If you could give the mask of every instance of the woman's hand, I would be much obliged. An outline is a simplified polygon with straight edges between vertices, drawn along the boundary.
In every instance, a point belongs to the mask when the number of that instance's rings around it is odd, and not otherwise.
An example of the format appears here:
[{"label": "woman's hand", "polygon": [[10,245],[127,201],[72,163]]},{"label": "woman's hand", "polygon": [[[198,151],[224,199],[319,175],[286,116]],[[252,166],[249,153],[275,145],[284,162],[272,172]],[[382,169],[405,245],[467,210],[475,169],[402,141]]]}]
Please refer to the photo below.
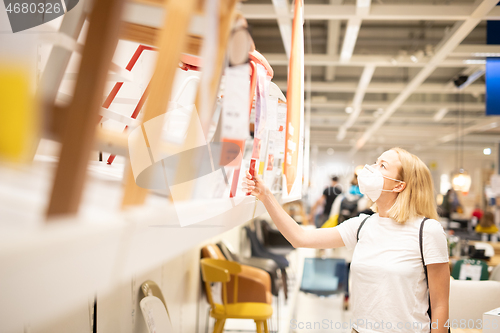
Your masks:
[{"label": "woman's hand", "polygon": [[243,179],[242,184],[243,189],[255,196],[262,202],[266,195],[270,194],[270,190],[258,175],[255,176],[254,180],[251,174],[250,174],[248,170],[246,170],[246,175]]}]

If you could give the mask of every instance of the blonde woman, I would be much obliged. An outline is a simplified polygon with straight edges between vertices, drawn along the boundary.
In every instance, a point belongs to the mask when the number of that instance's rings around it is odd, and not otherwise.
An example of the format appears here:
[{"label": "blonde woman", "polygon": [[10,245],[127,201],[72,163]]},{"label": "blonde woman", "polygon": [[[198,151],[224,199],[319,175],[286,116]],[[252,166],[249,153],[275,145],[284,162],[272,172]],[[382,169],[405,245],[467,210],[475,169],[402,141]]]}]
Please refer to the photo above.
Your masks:
[{"label": "blonde woman", "polygon": [[[322,228],[314,230],[304,230],[287,215],[259,177],[253,179],[248,172],[242,184],[246,188],[263,203],[277,227],[294,247],[321,248],[336,248],[345,246],[354,250],[350,271],[352,282],[350,289],[353,318],[351,324],[353,332],[422,332],[443,333],[448,331],[450,277],[446,237],[437,215],[431,176],[427,167],[419,158],[400,148],[393,148],[383,153],[373,165],[366,165],[358,177],[361,192],[369,197],[375,204],[371,207],[377,214],[354,217],[333,228]],[[418,241],[422,229],[422,241]],[[423,225],[424,218],[428,218]]]}]

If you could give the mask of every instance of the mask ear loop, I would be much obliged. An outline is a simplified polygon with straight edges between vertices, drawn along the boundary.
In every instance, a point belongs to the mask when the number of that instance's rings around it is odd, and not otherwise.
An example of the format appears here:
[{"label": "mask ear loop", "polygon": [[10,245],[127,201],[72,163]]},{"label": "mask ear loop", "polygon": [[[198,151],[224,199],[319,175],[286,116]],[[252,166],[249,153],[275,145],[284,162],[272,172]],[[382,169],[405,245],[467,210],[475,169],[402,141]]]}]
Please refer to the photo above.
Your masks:
[{"label": "mask ear loop", "polygon": [[[396,181],[403,183],[407,184],[405,183],[407,182],[399,180],[390,178],[391,177],[387,177],[383,176],[386,178]],[[382,189],[382,191],[390,192],[394,192],[394,188],[393,190],[386,190]]]}]

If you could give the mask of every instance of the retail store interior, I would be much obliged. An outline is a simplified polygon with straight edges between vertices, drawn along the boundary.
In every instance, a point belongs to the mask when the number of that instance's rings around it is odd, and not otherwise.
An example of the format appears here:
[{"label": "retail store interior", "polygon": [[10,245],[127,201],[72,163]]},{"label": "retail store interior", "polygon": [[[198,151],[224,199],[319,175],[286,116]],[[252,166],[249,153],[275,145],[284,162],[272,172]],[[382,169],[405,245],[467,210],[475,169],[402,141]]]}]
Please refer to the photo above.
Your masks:
[{"label": "retail store interior", "polygon": [[[0,333],[202,333],[211,332],[306,333],[355,332],[351,323],[357,319],[352,297],[351,263],[356,248],[300,246],[282,227],[270,206],[244,186],[248,172],[265,186],[283,211],[305,232],[332,230],[363,214],[374,215],[372,203],[360,178],[390,149],[400,147],[417,156],[425,165],[433,184],[432,202],[445,237],[450,275],[448,325],[454,333],[500,332],[500,5],[497,0],[167,0],[62,0],[18,2],[7,0],[0,7]],[[446,332],[406,327],[358,331],[363,332]],[[47,5],[53,3],[54,12],[48,16]],[[419,243],[415,233],[415,254]]]}]

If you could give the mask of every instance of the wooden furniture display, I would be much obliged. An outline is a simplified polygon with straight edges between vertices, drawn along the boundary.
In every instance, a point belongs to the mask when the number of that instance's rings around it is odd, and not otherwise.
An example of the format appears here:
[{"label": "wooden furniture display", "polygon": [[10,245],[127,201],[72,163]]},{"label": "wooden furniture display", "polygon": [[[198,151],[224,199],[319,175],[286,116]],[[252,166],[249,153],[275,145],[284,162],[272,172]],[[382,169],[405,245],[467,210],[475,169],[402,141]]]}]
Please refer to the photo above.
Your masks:
[{"label": "wooden furniture display", "polygon": [[[95,149],[123,156],[128,155],[126,134],[102,129],[97,125],[102,109],[105,82],[109,80],[109,70],[122,77],[118,80],[127,81],[127,70],[119,68],[111,61],[117,42],[131,31],[156,30],[151,44],[159,48],[158,63],[149,91],[143,122],[166,110],[173,84],[172,75],[177,68],[180,54],[190,48],[194,39],[188,23],[193,21],[202,3],[192,0],[142,1],[102,0],[92,2],[80,0],[79,4],[63,18],[61,32],[66,38],[54,47],[43,74],[39,92],[44,98],[44,138],[63,144],[59,158],[46,155],[35,156],[31,167],[15,168],[0,164],[0,192],[2,215],[0,227],[9,226],[0,232],[0,264],[2,268],[2,283],[0,287],[0,321],[5,331],[15,331],[25,323],[41,324],[64,315],[66,311],[88,301],[88,296],[115,284],[128,283],[131,275],[150,270],[207,240],[240,225],[265,212],[264,205],[251,196],[242,198],[239,205],[219,216],[207,219],[193,227],[180,228],[175,207],[163,197],[152,194],[145,203],[147,190],[137,189],[128,177],[125,193],[123,189],[123,171],[116,166],[89,160],[89,153]],[[74,95],[68,106],[56,104],[57,95],[72,53],[80,53],[82,58]],[[219,36],[227,35],[235,16],[235,0],[220,2],[221,15],[226,21],[220,27]],[[210,98],[215,100],[223,64],[224,49],[220,48],[217,53],[219,68],[213,75]],[[222,205],[217,201],[201,200],[184,204],[192,211],[204,211],[208,205]],[[90,23],[86,42],[83,46],[76,41],[88,15]],[[139,22],[137,8],[144,9],[150,22]],[[10,287],[23,280],[23,290]],[[168,21],[176,10],[176,24]],[[130,28],[129,22],[137,25],[136,30]],[[138,121],[129,122],[137,127]]]},{"label": "wooden furniture display", "polygon": [[[240,301],[245,302],[254,302],[272,304],[271,279],[268,273],[262,269],[246,265],[241,265],[241,271],[238,275],[239,280],[239,284],[234,287],[238,289],[238,293]],[[203,258],[208,258],[220,260],[227,260],[218,247],[214,244],[208,244],[202,248],[201,252]],[[233,281],[228,282],[229,290],[227,295],[229,303],[233,300]]]},{"label": "wooden furniture display", "polygon": [[[56,176],[47,215],[51,217],[63,214],[72,214],[77,213],[86,174],[87,160],[94,143],[95,119],[99,111],[104,82],[117,41],[118,37],[158,47],[159,53],[154,75],[148,88],[149,100],[144,111],[142,123],[166,112],[172,89],[174,76],[182,52],[199,55],[202,38],[198,35],[189,33],[188,28],[195,14],[202,14],[205,2],[192,0],[184,1],[142,1],[127,3],[128,9],[124,15],[130,21],[121,22],[123,3],[113,11],[114,17],[103,21],[107,13],[99,6],[100,17],[92,18],[87,42],[83,49],[82,65],[76,87],[76,93],[68,110],[62,109],[54,104],[57,89],[42,89],[41,95],[47,95],[45,101],[48,117],[46,135],[56,137],[63,142],[60,163]],[[219,18],[218,48],[214,73],[209,87],[210,105],[213,105],[223,67],[225,50],[231,25],[234,20],[236,0],[228,0],[219,2]],[[136,185],[129,167],[125,177],[126,186],[121,207],[143,204],[149,190],[140,188]],[[126,136],[98,129],[96,139],[101,142],[101,148],[113,147],[111,153],[127,154]],[[165,16],[161,27],[153,27],[145,23],[139,25],[133,11],[139,5],[160,12]],[[79,11],[75,10],[78,19],[70,31],[70,37],[77,39],[86,16],[82,5]],[[64,73],[65,61],[56,75],[51,75],[43,82],[50,82],[58,88]],[[66,50],[63,57],[67,64],[72,53]],[[48,61],[52,63],[62,56],[55,54]],[[148,146],[160,138],[148,137]],[[108,28],[113,30],[113,35],[109,37],[104,33]],[[72,112],[74,106],[86,111]],[[204,119],[210,119],[212,115],[199,115]],[[94,98],[83,98],[82,96],[90,97],[89,93],[93,93]],[[197,97],[198,110],[200,101]],[[50,64],[49,70],[55,66]],[[208,108],[209,112],[213,112],[212,108]],[[189,172],[187,167],[184,171]]]},{"label": "wooden furniture display", "polygon": [[[241,271],[241,265],[235,262],[224,260],[210,259],[206,258],[201,260],[201,267],[203,280],[205,283],[207,294],[211,308],[210,315],[217,320],[213,331],[215,333],[222,333],[226,319],[232,318],[237,319],[253,319],[256,325],[257,333],[269,333],[267,321],[271,318],[273,310],[271,306],[265,303],[243,302],[238,302],[238,275]],[[222,282],[223,297],[222,298],[223,304],[215,303],[212,294],[210,284],[215,282]],[[227,297],[228,288],[227,283],[234,279],[234,299],[231,303]]]}]

